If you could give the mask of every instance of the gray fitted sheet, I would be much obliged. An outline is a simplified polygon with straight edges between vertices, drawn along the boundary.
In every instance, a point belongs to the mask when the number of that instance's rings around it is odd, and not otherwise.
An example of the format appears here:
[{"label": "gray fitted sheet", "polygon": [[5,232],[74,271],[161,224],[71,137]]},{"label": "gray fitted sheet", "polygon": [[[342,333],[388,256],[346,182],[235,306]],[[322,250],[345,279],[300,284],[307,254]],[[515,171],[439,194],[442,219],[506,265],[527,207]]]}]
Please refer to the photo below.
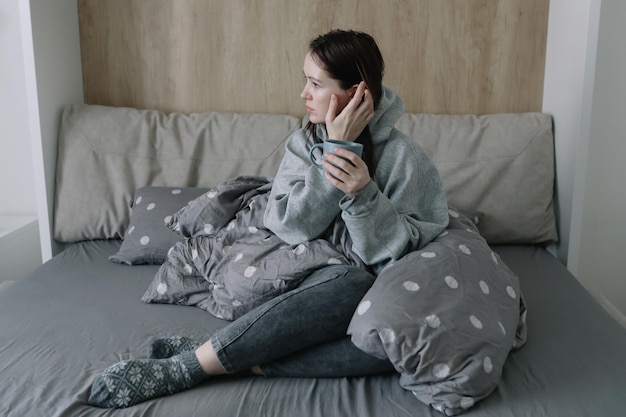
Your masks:
[{"label": "gray fitted sheet", "polygon": [[[216,377],[193,389],[121,410],[103,410],[86,405],[91,382],[102,369],[122,359],[144,357],[148,344],[156,337],[179,334],[202,340],[225,323],[195,307],[143,303],[140,299],[157,270],[156,266],[128,266],[109,262],[107,258],[119,249],[120,240],[80,242],[71,246],[29,276],[0,292],[0,415],[7,417],[48,416],[114,416],[266,416],[270,417],[325,416],[393,417],[398,416],[441,416],[439,412],[428,408],[399,386],[396,374],[359,378],[313,379],[268,378],[245,376]],[[613,416],[626,414],[626,331],[603,311],[565,268],[543,249],[532,246],[493,247],[518,275],[528,307],[528,342],[523,348],[509,356],[500,384],[494,393],[468,411],[464,416],[569,416]]]}]

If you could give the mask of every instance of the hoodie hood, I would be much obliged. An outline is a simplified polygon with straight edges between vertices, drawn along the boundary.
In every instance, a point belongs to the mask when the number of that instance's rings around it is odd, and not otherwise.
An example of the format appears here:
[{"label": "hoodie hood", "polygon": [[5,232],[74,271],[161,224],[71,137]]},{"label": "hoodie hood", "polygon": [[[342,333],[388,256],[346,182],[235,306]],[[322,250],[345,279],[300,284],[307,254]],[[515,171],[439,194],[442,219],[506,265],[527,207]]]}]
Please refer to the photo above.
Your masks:
[{"label": "hoodie hood", "polygon": [[369,123],[370,130],[374,144],[380,143],[388,139],[396,123],[404,112],[404,105],[400,96],[392,90],[384,86],[382,92],[378,107],[375,112],[374,117]]}]

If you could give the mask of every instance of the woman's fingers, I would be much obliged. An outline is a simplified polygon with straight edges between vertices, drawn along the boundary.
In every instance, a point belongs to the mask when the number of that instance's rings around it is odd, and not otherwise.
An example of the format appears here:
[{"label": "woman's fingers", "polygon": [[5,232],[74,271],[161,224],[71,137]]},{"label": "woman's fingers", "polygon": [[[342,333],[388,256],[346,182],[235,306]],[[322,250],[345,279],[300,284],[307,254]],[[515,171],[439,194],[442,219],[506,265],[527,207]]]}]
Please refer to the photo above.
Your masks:
[{"label": "woman's fingers", "polygon": [[337,109],[338,101],[336,95],[332,94],[331,97],[325,120],[327,126],[332,124],[334,121],[337,115]]},{"label": "woman's fingers", "polygon": [[343,149],[336,149],[336,154],[325,154],[324,158],[323,165],[326,170],[326,178],[336,187],[348,195],[354,195],[367,184],[370,180],[368,168],[364,161],[360,157],[354,153]]}]

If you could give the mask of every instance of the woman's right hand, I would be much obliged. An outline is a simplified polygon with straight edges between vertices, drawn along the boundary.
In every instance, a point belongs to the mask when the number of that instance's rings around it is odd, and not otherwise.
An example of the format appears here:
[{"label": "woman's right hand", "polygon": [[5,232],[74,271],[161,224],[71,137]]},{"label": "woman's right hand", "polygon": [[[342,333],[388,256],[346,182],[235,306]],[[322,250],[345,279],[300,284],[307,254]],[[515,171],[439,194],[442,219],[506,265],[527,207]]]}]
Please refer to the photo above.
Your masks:
[{"label": "woman's right hand", "polygon": [[328,137],[335,140],[355,141],[374,116],[374,105],[372,95],[366,87],[365,81],[360,82],[354,95],[341,112],[337,115],[337,109],[338,101],[335,95],[331,95],[331,101],[326,116],[325,120]]}]

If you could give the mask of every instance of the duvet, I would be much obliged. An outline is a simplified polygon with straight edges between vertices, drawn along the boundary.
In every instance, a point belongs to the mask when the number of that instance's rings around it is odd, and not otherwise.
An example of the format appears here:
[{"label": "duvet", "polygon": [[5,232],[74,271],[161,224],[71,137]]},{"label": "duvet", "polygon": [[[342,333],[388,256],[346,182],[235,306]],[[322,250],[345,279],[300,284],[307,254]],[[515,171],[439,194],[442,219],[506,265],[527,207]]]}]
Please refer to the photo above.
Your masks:
[{"label": "duvet", "polygon": [[293,288],[312,271],[331,264],[345,264],[366,267],[359,257],[352,251],[350,238],[340,216],[321,238],[296,245],[287,244],[263,225],[263,218],[272,183],[272,178],[262,177],[240,176],[224,182],[192,201],[168,219],[167,224],[168,228],[186,237],[172,247],[151,284],[142,298],[144,302],[165,303],[197,306],[222,319],[232,320],[277,295]]}]

